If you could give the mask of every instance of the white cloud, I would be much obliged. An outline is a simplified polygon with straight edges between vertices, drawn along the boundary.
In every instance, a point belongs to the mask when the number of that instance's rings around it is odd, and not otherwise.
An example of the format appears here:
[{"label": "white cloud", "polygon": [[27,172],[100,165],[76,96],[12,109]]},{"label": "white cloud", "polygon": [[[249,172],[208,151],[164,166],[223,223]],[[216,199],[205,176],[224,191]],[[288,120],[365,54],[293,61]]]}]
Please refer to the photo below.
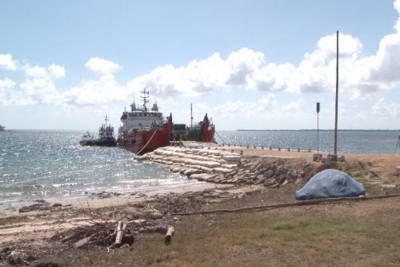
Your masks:
[{"label": "white cloud", "polygon": [[0,80],[0,103],[5,106],[16,105],[30,105],[41,104],[58,106],[65,104],[65,101],[62,92],[55,86],[55,79],[63,77],[65,74],[65,68],[59,65],[53,64],[50,65],[46,68],[39,66],[31,66],[27,64],[22,68],[17,69],[25,74],[25,80],[17,84],[16,82],[7,78]]},{"label": "white cloud", "polygon": [[5,79],[0,79],[0,104],[4,106],[8,105],[8,103],[7,99],[9,99],[12,92],[10,91],[14,88],[15,88],[16,83],[12,80],[8,78],[3,78]]},{"label": "white cloud", "polygon": [[[353,37],[350,35],[343,34],[339,34],[339,56],[344,57],[351,57],[355,58],[357,54],[361,51],[362,47],[361,43],[358,39]],[[317,45],[318,49],[313,52],[322,54],[326,59],[332,59],[336,57],[337,45],[337,38],[336,33],[332,35],[323,37],[319,40]]]},{"label": "white cloud", "polygon": [[28,105],[36,103],[30,98],[25,95],[21,92],[20,91],[16,91],[16,82],[8,78],[3,78],[5,79],[0,79],[0,105],[2,106],[19,105]]},{"label": "white cloud", "polygon": [[10,90],[11,89],[15,87],[16,83],[12,80],[6,77],[7,78],[1,79],[0,80],[0,91]]},{"label": "white cloud", "polygon": [[276,105],[277,103],[277,101],[274,95],[272,94],[267,94],[267,95],[262,97],[257,101],[258,105],[260,105],[265,110],[270,109]]},{"label": "white cloud", "polygon": [[64,67],[59,65],[54,64],[50,64],[48,68],[49,73],[55,78],[61,78],[65,77],[65,74],[66,72]]},{"label": "white cloud", "polygon": [[48,72],[47,72],[46,68],[44,68],[39,66],[36,66],[32,67],[27,67],[25,70],[25,74],[33,78],[43,78],[48,76]]},{"label": "white cloud", "polygon": [[10,70],[16,70],[17,68],[17,63],[12,59],[12,55],[10,54],[0,54],[0,68],[4,68]]},{"label": "white cloud", "polygon": [[106,104],[110,102],[117,101],[126,101],[129,94],[126,89],[118,84],[112,74],[102,75],[98,80],[88,80],[83,82],[79,85],[71,88],[63,93],[66,103],[73,105],[91,105]]},{"label": "white cloud", "polygon": [[390,118],[396,118],[399,116],[400,112],[400,104],[398,103],[394,103],[386,102],[384,98],[380,98],[371,108],[371,111],[372,115],[381,117]]},{"label": "white cloud", "polygon": [[281,107],[281,110],[285,112],[290,111],[296,111],[300,110],[300,108],[304,105],[305,101],[301,98],[296,101],[291,101],[285,105]]},{"label": "white cloud", "polygon": [[54,64],[52,64],[47,67],[47,69],[43,67],[37,66],[32,67],[28,65],[25,68],[25,72],[26,76],[33,78],[42,78],[55,79],[65,77],[65,68],[62,66]]},{"label": "white cloud", "polygon": [[118,64],[108,60],[97,57],[93,57],[95,58],[91,58],[86,62],[85,67],[90,70],[101,74],[110,74],[115,72],[121,69],[121,68]]},{"label": "white cloud", "polygon": [[[302,62],[297,66],[290,63],[279,64],[266,61],[265,54],[259,51],[255,51],[249,48],[243,48],[229,54],[226,59],[221,58],[217,52],[208,58],[200,61],[192,61],[185,67],[175,67],[171,65],[160,66],[148,74],[132,79],[128,86],[132,88],[149,88],[165,95],[176,95],[197,96],[224,90],[256,90],[274,92],[282,91],[315,93],[320,92],[333,92],[335,88],[335,72],[336,34],[321,38],[317,45],[317,49],[310,53],[306,53]],[[342,82],[348,84],[347,77],[352,77],[353,67],[358,58],[362,48],[361,41],[349,35],[340,34],[339,44],[341,48],[341,68],[344,72]]]}]

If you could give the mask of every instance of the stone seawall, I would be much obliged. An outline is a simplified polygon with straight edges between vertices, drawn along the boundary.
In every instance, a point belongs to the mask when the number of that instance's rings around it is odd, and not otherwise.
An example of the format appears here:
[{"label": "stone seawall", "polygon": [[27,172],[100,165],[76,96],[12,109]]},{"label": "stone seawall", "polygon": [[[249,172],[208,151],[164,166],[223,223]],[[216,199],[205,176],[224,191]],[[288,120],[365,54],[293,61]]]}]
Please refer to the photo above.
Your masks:
[{"label": "stone seawall", "polygon": [[171,171],[185,175],[190,179],[194,179],[213,183],[247,185],[262,185],[273,188],[290,183],[302,183],[309,179],[315,172],[315,164],[300,158],[272,156],[265,155],[261,156],[241,155],[241,153],[230,152],[220,148],[190,148],[170,146],[171,147],[163,147],[141,156],[136,156],[135,160],[142,161],[154,162],[170,169]]}]

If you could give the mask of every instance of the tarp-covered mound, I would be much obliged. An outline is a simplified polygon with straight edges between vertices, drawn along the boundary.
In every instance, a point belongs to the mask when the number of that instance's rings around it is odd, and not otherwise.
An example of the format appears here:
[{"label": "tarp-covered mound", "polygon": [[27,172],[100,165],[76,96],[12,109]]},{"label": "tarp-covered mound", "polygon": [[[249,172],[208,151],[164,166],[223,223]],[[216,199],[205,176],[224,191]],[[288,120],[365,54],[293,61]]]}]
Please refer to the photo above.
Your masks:
[{"label": "tarp-covered mound", "polygon": [[345,173],[334,169],[327,169],[320,172],[313,176],[300,190],[296,191],[295,198],[299,200],[326,198],[349,197],[354,197],[359,196],[365,194],[365,190],[362,184],[356,181],[351,177]]}]

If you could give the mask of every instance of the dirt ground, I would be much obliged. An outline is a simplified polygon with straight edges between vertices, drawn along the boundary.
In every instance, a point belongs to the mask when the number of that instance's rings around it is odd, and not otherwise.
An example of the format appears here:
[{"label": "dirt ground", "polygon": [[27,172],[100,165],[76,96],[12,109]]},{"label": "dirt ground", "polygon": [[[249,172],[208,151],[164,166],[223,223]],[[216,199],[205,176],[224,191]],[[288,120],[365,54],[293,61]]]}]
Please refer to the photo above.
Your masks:
[{"label": "dirt ground", "polygon": [[[290,266],[296,263],[296,259],[289,261],[283,257],[271,258],[271,264],[258,264],[248,246],[254,246],[253,241],[243,239],[240,251],[230,251],[225,254],[216,255],[212,244],[237,243],[235,225],[228,222],[238,222],[245,219],[241,229],[255,222],[254,230],[259,226],[254,220],[259,217],[284,228],[299,224],[307,228],[310,220],[317,217],[328,218],[322,229],[333,227],[330,220],[338,221],[347,220],[360,224],[359,220],[374,222],[384,217],[390,222],[400,218],[397,206],[398,198],[349,203],[323,204],[313,207],[295,207],[268,210],[267,218],[261,213],[239,213],[235,215],[213,215],[179,216],[173,214],[181,212],[193,212],[201,210],[230,209],[251,206],[295,202],[293,194],[304,185],[289,184],[274,189],[257,186],[236,186],[226,185],[213,191],[208,188],[199,193],[187,191],[174,194],[161,194],[139,197],[134,202],[129,198],[124,201],[116,201],[117,197],[104,201],[103,205],[74,205],[39,211],[16,214],[2,213],[0,220],[0,266],[11,266],[10,251],[21,251],[30,257],[15,263],[16,266],[108,266],[112,264],[122,266],[234,266],[247,266],[245,259],[251,256],[254,261],[249,261],[248,266]],[[306,160],[312,162],[317,170],[323,166],[337,168],[346,172],[365,185],[367,196],[377,196],[394,195],[399,193],[400,176],[396,174],[396,167],[400,165],[400,155],[377,155],[345,154],[345,161],[333,164],[325,164],[313,161],[311,152],[284,151],[225,147],[220,149],[227,149],[240,152],[249,157],[281,157]],[[70,235],[76,234],[78,230],[83,232],[80,237],[87,237],[90,230],[108,227],[107,231],[114,231],[118,220],[141,224],[132,228],[135,241],[131,248],[111,249],[106,245],[91,245],[90,247],[74,248],[77,240],[63,241]],[[156,227],[174,225],[176,232],[172,244],[166,246],[163,242],[165,227],[158,231]],[[267,250],[280,251],[283,240],[278,238],[275,244],[269,244],[268,249],[264,247],[257,253],[257,257],[264,258],[268,256]],[[334,266],[329,264],[320,264],[317,262],[330,259],[306,257],[299,255],[305,261],[297,266]],[[393,257],[393,250],[379,252],[391,255],[384,263],[388,266],[396,266],[400,261],[400,257]],[[202,230],[211,224],[217,229],[225,229],[210,235]],[[164,215],[159,218],[150,218],[143,215],[155,210],[160,211]],[[212,261],[202,261],[190,255],[199,253],[204,257],[217,257]],[[244,253],[241,260],[233,260],[237,253]],[[373,252],[366,251],[367,256],[374,257]],[[366,232],[370,230],[371,225],[365,224]],[[358,261],[347,266],[358,266]],[[305,221],[298,222],[296,217],[300,217]],[[386,226],[388,231],[397,230]],[[220,236],[225,231],[229,236]],[[367,241],[364,236],[360,243]],[[207,242],[203,245],[202,236]],[[276,231],[275,225],[270,231]],[[193,247],[197,242],[199,247]],[[346,233],[351,235],[355,231]]]}]

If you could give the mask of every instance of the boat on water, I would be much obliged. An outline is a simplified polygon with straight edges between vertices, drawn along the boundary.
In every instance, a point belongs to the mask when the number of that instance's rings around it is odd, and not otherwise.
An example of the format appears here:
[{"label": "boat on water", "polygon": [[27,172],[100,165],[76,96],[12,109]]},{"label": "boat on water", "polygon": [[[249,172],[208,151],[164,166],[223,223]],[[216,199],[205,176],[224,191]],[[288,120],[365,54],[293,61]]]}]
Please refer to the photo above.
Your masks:
[{"label": "boat on water", "polygon": [[208,142],[215,142],[214,136],[215,132],[215,126],[212,122],[208,117],[206,113],[202,121],[196,124],[193,124],[192,107],[191,105],[191,125],[186,127],[186,124],[174,124],[173,133],[173,138],[175,142],[180,140],[185,141]]},{"label": "boat on water", "polygon": [[108,117],[106,114],[105,119],[105,124],[102,124],[98,132],[98,137],[96,138],[88,132],[84,134],[82,138],[79,143],[83,146],[103,146],[110,147],[117,146],[117,141],[114,136],[114,128],[110,125],[108,123]]},{"label": "boat on water", "polygon": [[6,127],[0,124],[0,132],[2,131],[6,131],[5,130]]},{"label": "boat on water", "polygon": [[189,141],[208,142],[213,142],[215,141],[214,137],[215,131],[215,125],[211,122],[206,113],[202,122],[201,120],[198,124],[192,125],[188,128],[188,133],[187,138]]},{"label": "boat on water", "polygon": [[170,144],[172,130],[173,126],[172,119],[172,114],[167,118],[163,118],[163,113],[159,111],[157,103],[154,103],[151,109],[148,109],[146,105],[149,101],[149,92],[144,89],[140,92],[143,103],[141,107],[136,105],[135,100],[130,106],[132,110],[128,111],[125,110],[122,114],[121,119],[122,125],[119,129],[119,133],[117,141],[118,146],[137,154],[143,154],[154,150],[160,147],[167,146]]},{"label": "boat on water", "polygon": [[95,137],[91,134],[88,132],[86,132],[82,137],[80,141],[79,142],[80,145],[85,146],[93,146],[94,144]]}]

